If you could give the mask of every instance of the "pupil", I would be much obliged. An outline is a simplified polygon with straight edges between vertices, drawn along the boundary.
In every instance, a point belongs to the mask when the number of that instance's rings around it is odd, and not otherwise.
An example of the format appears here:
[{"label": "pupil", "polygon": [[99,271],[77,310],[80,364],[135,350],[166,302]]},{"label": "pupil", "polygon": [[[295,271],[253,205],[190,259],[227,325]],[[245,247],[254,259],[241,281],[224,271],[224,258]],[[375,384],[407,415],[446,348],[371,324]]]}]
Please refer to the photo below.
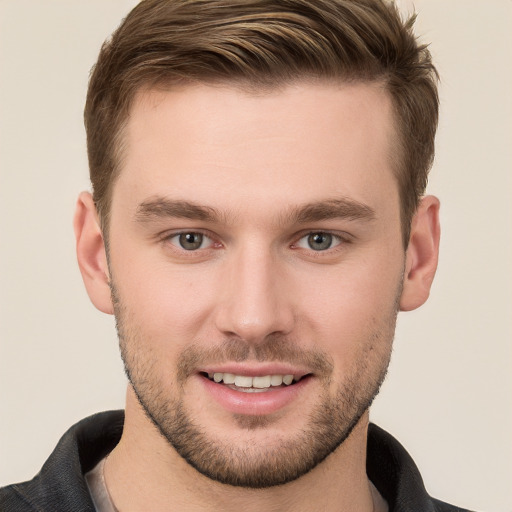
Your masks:
[{"label": "pupil", "polygon": [[189,250],[193,250],[198,249],[202,245],[203,237],[202,233],[184,233],[179,236],[179,240],[180,244],[184,249]]},{"label": "pupil", "polygon": [[308,242],[311,248],[315,250],[324,250],[329,249],[332,243],[332,235],[325,233],[315,233],[308,236]]}]

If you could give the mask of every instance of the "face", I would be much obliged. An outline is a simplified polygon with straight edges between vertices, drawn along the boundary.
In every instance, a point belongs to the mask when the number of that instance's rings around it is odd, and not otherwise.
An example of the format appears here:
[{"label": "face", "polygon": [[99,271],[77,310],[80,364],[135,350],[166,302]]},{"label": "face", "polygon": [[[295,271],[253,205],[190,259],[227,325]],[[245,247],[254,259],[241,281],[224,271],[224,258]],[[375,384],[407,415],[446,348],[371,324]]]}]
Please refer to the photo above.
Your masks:
[{"label": "face", "polygon": [[379,86],[368,84],[342,85],[299,84],[278,90],[252,93],[229,87],[190,86],[169,91],[147,91],[137,96],[125,133],[126,150],[120,176],[113,189],[109,238],[109,271],[121,348],[130,382],[144,410],[172,446],[191,465],[214,480],[233,485],[263,487],[285,483],[307,473],[337,448],[360,420],[376,394],[388,367],[404,269],[397,184],[391,166],[393,128],[390,98]]}]

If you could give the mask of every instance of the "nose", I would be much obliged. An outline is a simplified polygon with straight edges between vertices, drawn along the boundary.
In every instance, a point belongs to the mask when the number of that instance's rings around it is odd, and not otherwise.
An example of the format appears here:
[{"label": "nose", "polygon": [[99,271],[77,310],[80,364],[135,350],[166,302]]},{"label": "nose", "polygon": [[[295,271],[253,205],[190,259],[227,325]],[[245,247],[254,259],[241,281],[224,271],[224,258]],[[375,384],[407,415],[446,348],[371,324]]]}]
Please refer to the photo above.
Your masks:
[{"label": "nose", "polygon": [[216,314],[216,327],[226,336],[236,336],[246,341],[255,343],[265,340],[269,335],[288,334],[293,330],[294,322],[294,308],[290,281],[287,277],[285,265],[267,248],[254,246],[244,248],[236,252],[226,263],[222,277],[221,295]]}]

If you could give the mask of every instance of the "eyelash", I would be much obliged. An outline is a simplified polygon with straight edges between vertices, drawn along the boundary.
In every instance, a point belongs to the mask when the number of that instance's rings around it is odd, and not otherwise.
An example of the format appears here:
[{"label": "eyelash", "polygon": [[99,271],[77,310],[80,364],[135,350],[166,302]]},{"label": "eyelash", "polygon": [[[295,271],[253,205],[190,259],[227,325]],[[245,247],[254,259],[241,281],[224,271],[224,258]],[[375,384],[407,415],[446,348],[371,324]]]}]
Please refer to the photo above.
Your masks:
[{"label": "eyelash", "polygon": [[[204,250],[214,248],[218,248],[213,246],[217,245],[219,249],[222,245],[220,242],[216,242],[215,238],[212,233],[203,230],[197,229],[195,230],[184,230],[176,232],[164,234],[161,238],[162,242],[169,244],[176,248],[177,251],[189,253],[192,257],[193,253],[197,253],[200,249]],[[208,247],[200,248],[193,250],[188,250],[183,247],[179,247],[179,242],[175,244],[171,241],[174,239],[184,235],[199,235],[210,240],[210,243]]]},{"label": "eyelash", "polygon": [[[301,233],[290,246],[291,249],[296,250],[303,249],[307,251],[314,257],[319,258],[323,255],[330,255],[342,249],[343,246],[352,242],[352,238],[349,234],[345,233],[334,232],[326,230],[310,230]],[[184,230],[171,233],[167,233],[161,236],[161,241],[172,246],[173,250],[179,251],[182,254],[187,254],[188,257],[196,257],[201,253],[206,250],[222,248],[223,244],[215,239],[213,233],[199,229],[194,230]],[[313,235],[325,235],[332,237],[332,241],[335,245],[322,250],[315,250],[311,248],[304,247],[300,247],[299,243],[303,240]],[[172,240],[184,235],[199,235],[210,240],[210,242],[207,247],[199,247],[196,249],[187,249],[180,245],[179,241],[173,244]]]},{"label": "eyelash", "polygon": [[[323,253],[327,253],[331,254],[335,251],[340,249],[340,246],[350,242],[348,235],[329,231],[320,230],[316,231],[310,231],[301,234],[297,241],[293,243],[291,247],[294,249],[300,248],[304,248],[305,250],[309,250],[316,255],[319,256]],[[302,240],[306,240],[306,245],[310,243],[309,237],[315,236],[318,235],[327,236],[331,238],[332,245],[322,250],[315,250],[310,247],[302,247],[299,245]]]}]

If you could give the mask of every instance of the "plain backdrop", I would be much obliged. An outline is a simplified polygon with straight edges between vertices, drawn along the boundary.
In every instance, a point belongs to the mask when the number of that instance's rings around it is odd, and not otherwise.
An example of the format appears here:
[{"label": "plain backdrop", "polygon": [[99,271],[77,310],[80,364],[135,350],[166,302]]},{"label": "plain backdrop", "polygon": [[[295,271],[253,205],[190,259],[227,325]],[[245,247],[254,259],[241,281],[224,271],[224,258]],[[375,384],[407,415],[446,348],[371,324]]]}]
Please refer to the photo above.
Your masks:
[{"label": "plain backdrop", "polygon": [[[428,190],[442,199],[442,243],[439,270],[429,302],[418,311],[400,315],[390,375],[373,409],[372,419],[395,435],[403,443],[419,465],[428,490],[437,497],[476,510],[512,512],[512,100],[512,2],[508,0],[416,0],[417,30],[423,41],[428,41],[442,78],[441,89],[442,106],[436,160]],[[82,114],[88,75],[102,43],[136,2],[127,0],[0,0],[0,485],[33,477],[66,429],[77,420],[96,411],[123,407],[125,384],[112,318],[95,311],[86,296],[75,260],[71,221],[77,192],[89,187]],[[403,2],[402,9],[410,11],[412,2]]]}]

